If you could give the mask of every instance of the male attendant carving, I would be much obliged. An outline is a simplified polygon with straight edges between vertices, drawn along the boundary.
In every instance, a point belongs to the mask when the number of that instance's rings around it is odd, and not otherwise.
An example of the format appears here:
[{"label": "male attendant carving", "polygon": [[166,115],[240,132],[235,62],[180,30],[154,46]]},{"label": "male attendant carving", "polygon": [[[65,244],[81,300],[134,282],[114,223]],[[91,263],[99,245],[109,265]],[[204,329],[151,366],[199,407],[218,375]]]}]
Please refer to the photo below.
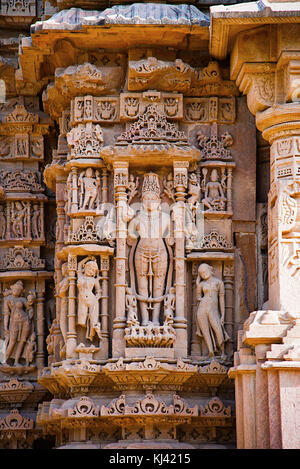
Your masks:
[{"label": "male attendant carving", "polygon": [[94,178],[94,172],[92,168],[88,168],[80,174],[79,178],[78,183],[80,187],[80,201],[79,205],[81,210],[94,210],[99,202],[99,198],[100,180],[99,171],[96,170],[95,173],[96,176]]},{"label": "male attendant carving", "polygon": [[[6,337],[7,344],[6,355],[6,361],[10,358],[14,358],[14,364],[19,365],[20,358],[25,358],[27,364],[32,361],[35,349],[34,345],[33,326],[33,320],[34,310],[33,305],[35,300],[35,296],[32,292],[26,298],[23,296],[24,290],[22,281],[18,281],[9,288],[11,289],[4,292],[5,297],[4,304],[4,330]],[[31,335],[33,340],[29,340],[29,350],[26,350],[26,343]]]}]

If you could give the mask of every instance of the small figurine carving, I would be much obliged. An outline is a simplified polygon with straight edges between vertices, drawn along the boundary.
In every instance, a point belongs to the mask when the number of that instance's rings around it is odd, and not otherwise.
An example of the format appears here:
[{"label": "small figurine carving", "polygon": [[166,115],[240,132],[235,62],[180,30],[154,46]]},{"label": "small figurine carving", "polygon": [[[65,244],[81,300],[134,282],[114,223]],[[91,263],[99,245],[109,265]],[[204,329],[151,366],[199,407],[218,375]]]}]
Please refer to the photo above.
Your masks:
[{"label": "small figurine carving", "polygon": [[12,207],[12,217],[11,215],[12,229],[13,233],[16,238],[23,238],[24,236],[24,225],[26,222],[26,217],[27,207],[24,202],[17,201]]},{"label": "small figurine carving", "polygon": [[224,210],[225,208],[226,197],[225,197],[222,185],[219,181],[219,177],[217,169],[212,169],[210,176],[210,181],[206,185],[204,181],[205,189],[205,196],[202,200],[202,202],[207,209],[211,211],[216,210]]},{"label": "small figurine carving", "polygon": [[175,287],[171,287],[169,290],[169,293],[165,296],[164,301],[164,313],[165,323],[169,325],[173,323],[175,307]]},{"label": "small figurine carving", "polygon": [[78,277],[77,284],[79,292],[78,297],[78,325],[86,327],[86,338],[92,341],[95,335],[98,335],[99,339],[101,338],[100,324],[99,319],[99,302],[102,293],[101,291],[100,280],[98,274],[99,271],[97,263],[93,256],[88,256],[78,263]]},{"label": "small figurine carving", "polygon": [[229,337],[224,328],[225,307],[224,296],[224,283],[213,275],[213,270],[211,266],[203,262],[198,269],[198,274],[196,282],[196,295],[198,303],[197,316],[197,335],[203,338],[208,348],[210,358],[216,353],[218,346],[221,351],[222,358],[225,358],[225,342],[229,340]]},{"label": "small figurine carving", "polygon": [[68,262],[64,262],[61,267],[62,278],[60,282],[56,284],[56,291],[57,295],[60,299],[60,306],[58,311],[57,318],[64,341],[65,345],[67,338],[67,325],[68,303],[69,282],[68,273]]},{"label": "small figurine carving", "polygon": [[136,296],[132,293],[132,289],[128,287],[126,287],[126,297],[125,302],[127,313],[127,324],[130,326],[138,326],[139,324],[137,313],[137,301]]},{"label": "small figurine carving", "polygon": [[95,172],[95,178],[94,173],[92,168],[88,168],[79,175],[78,185],[80,186],[80,200],[79,204],[81,210],[93,210],[97,207],[94,206],[99,204],[99,199],[100,177],[98,169]]},{"label": "small figurine carving", "polygon": [[137,279],[138,293],[137,299],[139,300],[142,319],[142,326],[148,325],[150,321],[149,314],[152,309],[152,323],[159,326],[159,318],[161,302],[164,298],[165,282],[168,269],[168,253],[163,238],[169,236],[169,217],[160,210],[160,186],[158,176],[154,173],[145,174],[142,190],[142,211],[134,217],[129,224],[128,229],[128,239],[131,244],[137,242],[137,246],[135,251],[134,266],[130,267],[135,270]]},{"label": "small figurine carving", "polygon": [[171,172],[166,176],[168,177],[164,177],[163,182],[164,190],[164,194],[168,196],[174,203],[175,201],[174,188],[174,184],[173,173]]},{"label": "small figurine carving", "polygon": [[129,204],[138,192],[137,190],[139,186],[139,177],[137,177],[135,178],[133,174],[130,174],[129,177],[129,181],[127,187],[129,191],[128,198],[128,204]]},{"label": "small figurine carving", "polygon": [[25,366],[29,366],[29,364],[33,362],[34,358],[34,356],[37,350],[36,337],[35,331],[34,333],[33,331],[26,343],[24,352],[25,362]]},{"label": "small figurine carving", "polygon": [[40,213],[39,204],[34,204],[33,207],[32,222],[31,220],[32,226],[32,232],[33,238],[40,238],[41,232],[41,224]]},{"label": "small figurine carving", "polygon": [[10,358],[14,357],[14,362],[15,366],[19,365],[20,358],[25,358],[27,366],[32,361],[35,350],[33,345],[34,341],[34,337],[32,336],[31,344],[28,348],[26,353],[25,346],[28,338],[34,333],[33,328],[33,320],[34,310],[33,305],[35,301],[35,293],[30,292],[27,298],[23,297],[24,290],[22,281],[19,280],[10,287],[10,290],[6,290],[4,293],[5,298],[4,303],[4,330],[7,344],[6,355],[6,361]]}]

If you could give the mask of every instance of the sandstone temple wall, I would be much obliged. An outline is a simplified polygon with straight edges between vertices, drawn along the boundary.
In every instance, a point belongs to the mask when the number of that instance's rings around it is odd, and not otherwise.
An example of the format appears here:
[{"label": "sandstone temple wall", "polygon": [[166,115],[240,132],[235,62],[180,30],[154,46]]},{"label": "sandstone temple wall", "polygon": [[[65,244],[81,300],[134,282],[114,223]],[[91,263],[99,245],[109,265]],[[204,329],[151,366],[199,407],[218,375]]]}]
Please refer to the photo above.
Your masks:
[{"label": "sandstone temple wall", "polygon": [[1,0],[0,33],[0,448],[105,448],[109,449],[202,448],[300,448],[297,415],[291,409],[299,407],[299,244],[298,219],[300,134],[299,93],[299,2],[234,2],[142,3],[70,0],[9,2]]}]

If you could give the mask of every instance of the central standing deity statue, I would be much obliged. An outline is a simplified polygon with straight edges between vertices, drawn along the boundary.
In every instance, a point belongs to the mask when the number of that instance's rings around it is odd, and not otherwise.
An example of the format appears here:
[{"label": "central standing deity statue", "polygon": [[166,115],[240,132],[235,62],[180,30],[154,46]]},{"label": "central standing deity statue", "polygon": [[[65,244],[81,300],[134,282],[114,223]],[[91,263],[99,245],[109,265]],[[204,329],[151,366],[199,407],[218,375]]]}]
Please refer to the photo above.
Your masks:
[{"label": "central standing deity statue", "polygon": [[142,189],[142,207],[139,213],[130,221],[128,228],[128,243],[132,245],[130,266],[131,274],[131,285],[133,292],[136,277],[137,287],[136,296],[139,302],[142,323],[142,327],[151,324],[159,326],[160,324],[159,320],[161,305],[165,294],[168,290],[168,269],[170,258],[170,253],[166,243],[171,243],[166,239],[170,237],[170,218],[167,213],[161,212],[160,186],[158,174],[153,173],[145,173]]}]

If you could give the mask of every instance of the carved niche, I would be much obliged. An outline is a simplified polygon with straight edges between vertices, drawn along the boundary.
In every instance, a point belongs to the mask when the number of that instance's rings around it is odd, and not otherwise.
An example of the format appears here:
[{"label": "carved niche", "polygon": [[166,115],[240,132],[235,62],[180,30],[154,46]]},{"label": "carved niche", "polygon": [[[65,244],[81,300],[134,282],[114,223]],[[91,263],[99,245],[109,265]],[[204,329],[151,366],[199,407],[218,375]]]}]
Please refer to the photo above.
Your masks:
[{"label": "carved niche", "polygon": [[[172,285],[173,257],[172,247],[170,217],[160,210],[161,181],[158,175],[154,173],[144,173],[141,195],[142,205],[141,211],[132,218],[128,226],[128,237],[127,241],[130,247],[129,262],[130,286],[126,288],[127,329],[125,329],[125,339],[128,347],[172,347],[175,337],[175,332],[172,326],[173,322],[175,306],[175,289]],[[160,323],[163,310],[163,324]]]}]

